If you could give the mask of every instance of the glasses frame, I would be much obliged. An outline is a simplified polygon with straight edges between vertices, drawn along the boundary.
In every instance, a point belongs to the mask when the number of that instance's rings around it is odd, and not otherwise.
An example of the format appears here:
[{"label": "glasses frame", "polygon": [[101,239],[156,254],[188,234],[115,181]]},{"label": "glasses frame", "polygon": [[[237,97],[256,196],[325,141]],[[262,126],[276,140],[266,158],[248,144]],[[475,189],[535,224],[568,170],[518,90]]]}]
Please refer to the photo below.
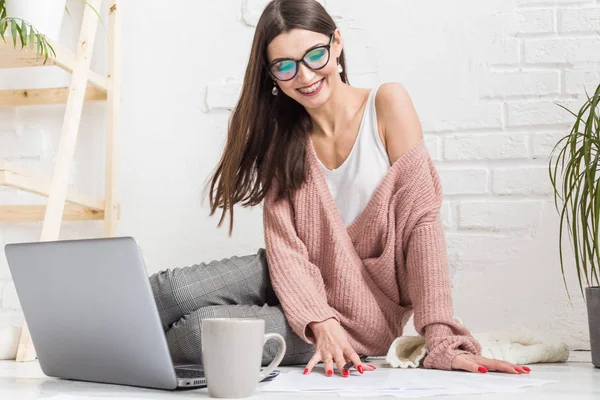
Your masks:
[{"label": "glasses frame", "polygon": [[[301,59],[285,58],[276,60],[269,64],[267,68],[271,76],[275,79],[279,81],[289,81],[295,78],[299,70],[301,61],[305,66],[314,71],[319,70],[323,68],[329,63],[331,54],[331,48],[335,32],[332,32],[330,39],[329,44],[314,47],[309,50],[303,55]],[[293,61],[296,67],[294,75],[288,79],[281,79],[275,76],[271,69],[276,64],[283,61]],[[322,67],[318,68],[312,68],[304,59],[308,53],[320,48],[325,48],[327,51],[327,60]]]}]

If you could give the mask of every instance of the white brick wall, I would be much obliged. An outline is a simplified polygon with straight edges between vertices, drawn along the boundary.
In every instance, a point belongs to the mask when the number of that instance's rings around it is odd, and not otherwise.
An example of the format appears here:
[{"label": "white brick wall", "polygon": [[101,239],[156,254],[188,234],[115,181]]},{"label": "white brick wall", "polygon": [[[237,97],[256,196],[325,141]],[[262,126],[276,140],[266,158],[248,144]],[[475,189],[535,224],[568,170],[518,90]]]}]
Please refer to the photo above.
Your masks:
[{"label": "white brick wall", "polygon": [[548,195],[552,193],[552,189],[547,166],[537,166],[533,167],[520,167],[498,168],[493,171],[493,190],[494,194],[503,195],[512,195],[516,194],[529,195]]},{"label": "white brick wall", "polygon": [[481,96],[493,98],[496,97],[502,98],[510,96],[516,96],[520,97],[528,95],[533,95],[537,96],[558,94],[559,88],[559,75],[557,71],[545,71],[512,72],[502,71],[504,72],[492,72],[487,74],[480,84]]},{"label": "white brick wall", "polygon": [[552,37],[550,38],[533,38],[525,41],[525,61],[530,64],[541,63],[556,63],[567,64],[591,62],[594,63],[600,62],[600,37],[568,37],[564,38],[558,37]]},{"label": "white brick wall", "polygon": [[483,168],[439,168],[439,175],[446,195],[477,194],[482,194],[487,193],[488,172]]},{"label": "white brick wall", "polygon": [[524,34],[537,33],[548,33],[553,32],[555,23],[555,13],[553,9],[535,9],[531,10],[527,9],[521,9],[516,12],[517,23],[518,25],[517,31]]},{"label": "white brick wall", "polygon": [[[563,340],[575,348],[587,348],[587,322],[582,301],[571,309],[565,296],[558,258],[558,223],[548,176],[547,159],[556,141],[568,132],[573,117],[556,103],[576,110],[585,98],[584,89],[594,90],[600,82],[600,36],[593,29],[600,29],[600,0],[479,0],[422,2],[323,0],[343,33],[351,84],[368,87],[384,81],[400,81],[407,87],[422,122],[427,147],[439,170],[445,194],[442,217],[446,231],[456,313],[474,330],[483,331],[521,324]],[[149,271],[253,252],[263,244],[261,211],[237,208],[233,238],[227,237],[226,228],[216,229],[217,217],[209,218],[206,202],[200,205],[200,190],[221,154],[229,115],[238,97],[254,29],[266,0],[240,0],[236,2],[191,2],[166,12],[159,1],[133,0],[123,3],[123,85],[120,190],[122,212],[119,233],[136,237],[143,249]],[[0,157],[49,169],[56,150],[62,113],[60,106],[30,108],[0,108]],[[103,191],[101,142],[103,108],[86,108],[72,183],[97,194]],[[34,83],[27,73],[0,70],[0,84],[5,88],[55,83],[62,77],[54,74],[51,82],[36,70]],[[40,233],[38,224],[0,224],[0,243],[35,239]],[[3,254],[0,258],[0,321],[4,311],[19,307]],[[63,237],[102,236],[101,224],[67,223]],[[158,24],[165,26],[194,27],[193,41],[174,41],[171,35],[155,35]],[[62,42],[71,42],[78,18],[65,19]],[[30,200],[11,191],[0,189],[0,203]],[[572,263],[566,263],[569,282],[576,288]],[[97,44],[105,47],[105,36],[101,32]],[[102,58],[96,55],[95,66],[103,68]],[[134,11],[144,6],[143,14]]]},{"label": "white brick wall", "polygon": [[450,161],[459,160],[511,159],[527,158],[529,153],[527,143],[527,137],[522,134],[510,134],[499,133],[495,134],[468,134],[448,135],[445,139],[445,159]]},{"label": "white brick wall", "polygon": [[529,228],[541,220],[544,203],[539,201],[498,201],[482,200],[480,201],[465,201],[459,204],[459,229],[478,229],[492,231],[503,231],[524,229]]},{"label": "white brick wall", "polygon": [[[559,141],[568,133],[565,131],[561,132],[547,133],[534,133],[531,135],[532,141],[532,157],[535,159],[541,158],[546,159],[549,157],[552,151],[559,143]],[[559,151],[560,147],[556,149]],[[564,144],[563,141],[560,145]]]},{"label": "white brick wall", "polygon": [[591,7],[593,8],[571,9],[565,9],[560,11],[560,19],[559,32],[595,32],[600,25],[600,7]]},{"label": "white brick wall", "polygon": [[[572,118],[571,114],[565,110],[558,107],[554,101],[549,101],[544,100],[532,102],[514,102],[506,103],[507,117],[508,126],[517,126],[552,125],[570,122]],[[559,103],[568,108],[573,109],[577,102],[570,100],[560,100]]]},{"label": "white brick wall", "polygon": [[597,68],[593,69],[582,68],[580,69],[564,70],[565,90],[566,94],[575,95],[583,93],[587,90],[589,94],[593,92],[597,86],[597,82],[600,81],[600,72]]}]

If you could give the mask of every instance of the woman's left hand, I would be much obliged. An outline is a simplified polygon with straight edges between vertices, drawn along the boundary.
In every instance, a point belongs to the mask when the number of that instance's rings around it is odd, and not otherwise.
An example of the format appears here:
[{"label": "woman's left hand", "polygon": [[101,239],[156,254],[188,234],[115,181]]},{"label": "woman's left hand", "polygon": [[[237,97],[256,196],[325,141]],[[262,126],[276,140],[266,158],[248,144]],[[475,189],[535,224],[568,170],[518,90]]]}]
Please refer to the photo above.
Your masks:
[{"label": "woman's left hand", "polygon": [[504,361],[491,359],[478,355],[464,353],[455,356],[450,367],[454,370],[463,370],[473,372],[484,373],[490,371],[504,372],[514,374],[520,374],[524,373],[527,374],[531,371],[529,367],[525,366],[521,366]]}]

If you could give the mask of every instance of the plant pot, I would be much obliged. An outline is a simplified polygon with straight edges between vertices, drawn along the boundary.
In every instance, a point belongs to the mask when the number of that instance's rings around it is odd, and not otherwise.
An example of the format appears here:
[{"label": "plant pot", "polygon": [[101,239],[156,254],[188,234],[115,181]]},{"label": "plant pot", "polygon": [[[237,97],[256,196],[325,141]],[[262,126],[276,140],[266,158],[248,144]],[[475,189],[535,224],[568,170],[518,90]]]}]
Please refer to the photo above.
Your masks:
[{"label": "plant pot", "polygon": [[31,24],[37,30],[48,38],[54,41],[58,40],[59,35],[65,11],[66,0],[5,0],[5,4],[7,17],[19,18]]},{"label": "plant pot", "polygon": [[586,287],[586,298],[590,336],[592,362],[595,367],[600,368],[600,287]]}]

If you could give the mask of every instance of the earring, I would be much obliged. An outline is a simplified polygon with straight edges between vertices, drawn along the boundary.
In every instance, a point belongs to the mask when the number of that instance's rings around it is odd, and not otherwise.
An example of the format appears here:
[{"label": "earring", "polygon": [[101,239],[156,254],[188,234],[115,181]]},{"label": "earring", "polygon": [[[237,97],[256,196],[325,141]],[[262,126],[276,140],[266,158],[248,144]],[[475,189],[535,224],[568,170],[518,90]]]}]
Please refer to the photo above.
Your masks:
[{"label": "earring", "polygon": [[278,90],[277,86],[276,86],[275,82],[273,82],[274,84],[272,91],[272,94],[275,96],[277,96],[279,91]]},{"label": "earring", "polygon": [[341,64],[339,62],[339,58],[337,58],[337,70],[340,74],[341,73],[343,72],[343,68]]}]

